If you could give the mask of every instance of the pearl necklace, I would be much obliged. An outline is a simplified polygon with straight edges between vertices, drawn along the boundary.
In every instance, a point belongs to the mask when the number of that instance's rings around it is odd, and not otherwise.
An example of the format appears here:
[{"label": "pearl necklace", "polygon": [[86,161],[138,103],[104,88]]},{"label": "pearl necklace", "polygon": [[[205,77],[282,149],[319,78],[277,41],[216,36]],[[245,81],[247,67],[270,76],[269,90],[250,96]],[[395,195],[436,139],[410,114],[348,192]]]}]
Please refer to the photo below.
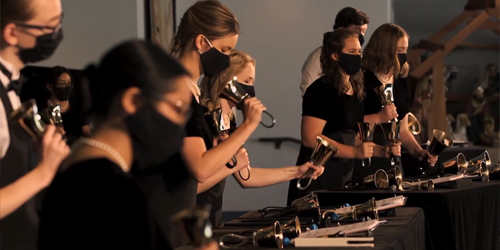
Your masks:
[{"label": "pearl necklace", "polygon": [[194,89],[195,93],[198,97],[201,96],[201,91],[198,85],[192,80],[191,79],[191,83]]},{"label": "pearl necklace", "polygon": [[116,159],[119,164],[120,168],[125,172],[129,171],[129,168],[126,162],[120,154],[110,146],[106,144],[96,140],[87,138],[81,138],[73,148],[76,148],[82,144],[86,144],[86,145],[101,149],[102,150],[107,152],[113,156]]}]

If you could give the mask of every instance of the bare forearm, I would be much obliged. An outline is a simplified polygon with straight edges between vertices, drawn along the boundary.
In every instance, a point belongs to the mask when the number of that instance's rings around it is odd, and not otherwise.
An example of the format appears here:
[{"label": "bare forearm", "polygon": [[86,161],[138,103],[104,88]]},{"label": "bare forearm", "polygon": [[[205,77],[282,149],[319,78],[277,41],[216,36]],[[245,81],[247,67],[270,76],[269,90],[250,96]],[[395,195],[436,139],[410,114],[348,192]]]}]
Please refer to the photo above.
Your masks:
[{"label": "bare forearm", "polygon": [[402,130],[400,135],[400,139],[402,143],[402,145],[409,153],[411,155],[414,157],[417,157],[420,150],[421,151],[422,150],[421,146],[418,143],[415,138],[413,134],[412,134],[407,130]]},{"label": "bare forearm", "polygon": [[[376,114],[364,115],[364,122],[369,122],[382,123],[385,121],[381,121],[381,117],[378,113],[374,113]],[[386,120],[385,122],[387,122]]]},{"label": "bare forearm", "polygon": [[34,196],[44,188],[49,185],[52,178],[49,174],[44,173],[40,167],[37,167],[11,184],[0,189],[0,219],[1,219],[13,212]]},{"label": "bare forearm", "polygon": [[[299,167],[295,166],[288,166],[290,167],[274,168],[251,168],[251,173],[250,178],[246,181],[242,180],[237,172],[233,174],[233,175],[242,188],[254,188],[270,186],[297,178],[299,171]],[[240,171],[246,171],[245,169]]]},{"label": "bare forearm", "polygon": [[199,194],[206,191],[218,183],[223,180],[228,176],[235,172],[233,169],[230,169],[224,166],[223,168],[222,168],[204,182],[202,183],[198,183],[198,187],[197,192]]}]

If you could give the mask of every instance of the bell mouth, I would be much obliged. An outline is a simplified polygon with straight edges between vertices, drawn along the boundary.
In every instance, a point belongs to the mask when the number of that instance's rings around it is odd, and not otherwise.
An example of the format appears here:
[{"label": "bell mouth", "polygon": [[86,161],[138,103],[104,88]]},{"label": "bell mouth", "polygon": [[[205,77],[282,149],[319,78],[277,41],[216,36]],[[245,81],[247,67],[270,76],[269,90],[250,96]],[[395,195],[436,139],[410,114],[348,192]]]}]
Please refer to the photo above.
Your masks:
[{"label": "bell mouth", "polygon": [[468,166],[469,165],[465,157],[462,153],[459,153],[457,156],[457,164],[459,171],[459,173],[463,174],[466,173]]},{"label": "bell mouth", "polygon": [[279,222],[277,221],[276,221],[273,226],[274,230],[274,235],[276,243],[276,246],[280,249],[284,248],[283,247],[283,237],[282,228]]}]

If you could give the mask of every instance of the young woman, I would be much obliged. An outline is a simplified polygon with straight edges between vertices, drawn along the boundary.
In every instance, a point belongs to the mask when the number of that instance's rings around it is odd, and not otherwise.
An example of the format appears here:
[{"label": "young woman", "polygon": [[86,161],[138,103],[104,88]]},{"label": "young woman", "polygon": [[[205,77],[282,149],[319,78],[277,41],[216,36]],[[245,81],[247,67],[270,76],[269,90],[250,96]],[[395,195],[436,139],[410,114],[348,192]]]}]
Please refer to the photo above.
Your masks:
[{"label": "young woman", "polygon": [[[324,174],[314,181],[306,191],[337,188],[342,188],[351,178],[354,165],[353,159],[365,159],[373,156],[384,157],[388,154],[389,149],[370,143],[364,143],[355,139],[358,132],[358,123],[363,121],[363,76],[361,70],[361,47],[357,34],[347,29],[339,29],[332,32],[327,32],[324,36],[321,57],[321,64],[323,76],[315,81],[307,90],[303,98],[302,109],[302,119],[301,130],[302,144],[298,158],[297,164],[301,164],[310,160],[311,154],[315,146],[317,136],[321,136],[334,146],[338,148],[338,152],[331,161],[326,164]],[[306,192],[300,192],[297,188],[297,180],[291,180],[289,188],[288,203],[306,194]],[[392,150],[397,153],[399,147],[395,146]]]},{"label": "young woman", "polygon": [[[299,166],[292,166],[280,168],[257,168],[248,166],[251,173],[250,177],[245,169],[240,171],[241,167],[232,169],[223,168],[205,182],[198,185],[198,196],[197,201],[198,205],[215,202],[211,199],[211,193],[216,193],[216,203],[222,203],[222,199],[223,189],[218,192],[212,192],[213,186],[220,182],[225,182],[225,178],[229,175],[233,174],[233,176],[243,188],[252,188],[269,186],[301,177],[306,173],[309,168],[314,168],[313,179],[322,174],[322,168],[316,167],[307,162]],[[233,50],[230,55],[230,66],[219,74],[213,77],[203,77],[201,84],[201,103],[211,111],[221,107],[224,115],[230,119],[232,127],[236,125],[233,111],[236,104],[231,101],[220,97],[227,82],[236,76],[242,87],[250,96],[255,96],[254,84],[255,80],[255,60],[245,53]],[[228,138],[217,138],[215,141],[224,140]],[[239,161],[236,166],[238,167]]]},{"label": "young woman", "polygon": [[[408,128],[408,115],[410,104],[410,93],[406,80],[409,70],[409,66],[406,60],[409,36],[400,26],[388,23],[381,26],[375,30],[364,50],[362,63],[365,70],[364,75],[364,81],[366,92],[366,97],[364,102],[365,114],[364,118],[366,122],[370,122],[385,123],[396,117],[401,122],[400,139],[403,146],[413,157],[422,160],[427,154],[429,163],[433,166],[437,162],[437,157],[432,156],[420,146],[413,135]],[[380,168],[387,170],[392,167],[389,159],[374,159],[371,166],[367,168],[359,168],[355,176],[359,180],[365,176],[371,174]],[[382,88],[388,83],[393,84],[393,90],[394,104],[382,106],[380,99],[376,93],[375,88]],[[375,142],[385,146],[385,139],[381,130],[377,129],[375,133]]]},{"label": "young woman", "polygon": [[89,81],[89,91],[92,104],[90,110],[94,115],[97,127],[92,135],[77,142],[72,153],[61,167],[61,171],[49,188],[42,207],[39,245],[40,249],[51,249],[72,248],[85,249],[99,247],[113,249],[156,249],[168,247],[157,243],[167,241],[158,231],[156,219],[149,209],[146,195],[130,176],[131,169],[145,166],[141,164],[163,161],[179,150],[182,144],[183,125],[188,118],[190,108],[191,94],[188,87],[189,73],[174,59],[165,53],[160,48],[145,42],[131,41],[122,44],[114,48],[105,55],[97,68],[91,66],[85,71]]},{"label": "young woman", "polygon": [[41,111],[47,107],[59,104],[61,108],[61,112],[63,123],[63,127],[58,128],[58,131],[66,137],[68,145],[70,145],[84,135],[90,135],[89,127],[79,115],[75,112],[74,105],[75,100],[71,98],[74,90],[74,80],[69,70],[61,66],[57,66],[52,68],[47,79],[46,87],[48,92],[48,96],[37,103],[39,111]]},{"label": "young woman", "polygon": [[[261,119],[262,113],[265,109],[261,102],[255,98],[249,98],[245,100],[243,111],[245,119],[232,136],[216,147],[213,147],[213,135],[205,120],[204,115],[206,111],[199,102],[201,93],[196,83],[202,73],[205,77],[212,77],[218,74],[230,65],[229,54],[236,45],[239,32],[239,25],[235,17],[226,6],[217,1],[198,1],[186,11],[181,20],[175,39],[175,43],[172,52],[190,73],[191,77],[189,85],[193,95],[191,106],[193,113],[186,126],[187,135],[184,140],[184,144],[179,156],[169,163],[182,168],[187,168],[198,183],[203,183],[219,171],[226,168],[225,164],[237,153],[240,168],[248,164],[248,158],[245,150],[240,148],[258,125]],[[185,196],[183,200],[189,199],[190,205],[194,206],[196,197],[197,183],[189,185],[190,193]],[[212,190],[209,198],[218,196],[223,190],[224,182],[220,182]],[[212,202],[212,215],[221,215],[222,202]],[[216,227],[221,218],[211,217],[213,223]],[[177,177],[171,175],[172,179]]]}]

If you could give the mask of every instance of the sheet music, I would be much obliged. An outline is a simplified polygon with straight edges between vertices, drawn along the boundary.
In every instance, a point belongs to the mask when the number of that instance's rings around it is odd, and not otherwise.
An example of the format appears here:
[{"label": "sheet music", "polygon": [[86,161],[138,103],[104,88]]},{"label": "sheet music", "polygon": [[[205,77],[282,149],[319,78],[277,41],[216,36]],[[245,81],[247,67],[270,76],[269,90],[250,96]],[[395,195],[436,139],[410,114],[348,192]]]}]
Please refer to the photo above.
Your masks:
[{"label": "sheet music", "polygon": [[298,238],[315,238],[332,235],[341,234],[349,234],[366,231],[370,230],[381,224],[385,223],[387,221],[369,220],[370,221],[361,222],[342,226],[336,227],[321,228],[321,229],[307,231],[300,234]]}]

